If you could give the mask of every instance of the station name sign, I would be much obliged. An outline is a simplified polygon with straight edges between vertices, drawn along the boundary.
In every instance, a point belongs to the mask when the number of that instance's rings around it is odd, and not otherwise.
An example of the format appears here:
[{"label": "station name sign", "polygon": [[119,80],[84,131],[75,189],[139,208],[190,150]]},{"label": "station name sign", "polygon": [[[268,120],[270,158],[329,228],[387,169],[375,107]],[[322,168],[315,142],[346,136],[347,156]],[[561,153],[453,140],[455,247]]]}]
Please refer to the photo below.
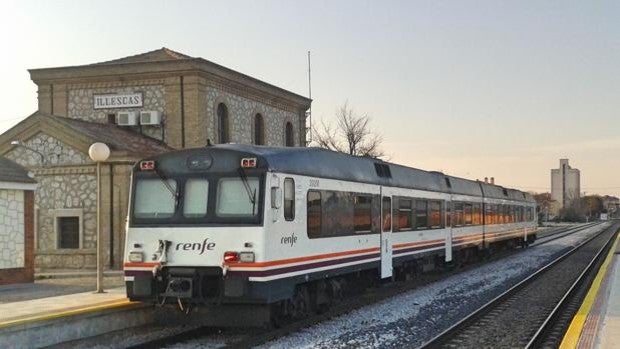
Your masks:
[{"label": "station name sign", "polygon": [[131,93],[129,94],[110,94],[94,95],[94,109],[103,109],[122,108],[143,107],[143,102],[142,93]]}]

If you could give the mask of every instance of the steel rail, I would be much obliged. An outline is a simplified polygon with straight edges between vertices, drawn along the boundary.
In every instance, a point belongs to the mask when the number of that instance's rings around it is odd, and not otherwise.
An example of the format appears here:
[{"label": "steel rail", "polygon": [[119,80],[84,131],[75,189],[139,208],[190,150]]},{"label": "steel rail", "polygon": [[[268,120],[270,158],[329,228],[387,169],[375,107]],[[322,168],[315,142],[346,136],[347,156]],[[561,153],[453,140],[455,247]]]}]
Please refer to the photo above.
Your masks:
[{"label": "steel rail", "polygon": [[[617,231],[595,255],[586,267],[557,304],[530,340],[525,348],[532,348],[538,344],[543,340],[542,335],[548,331],[550,326],[554,325],[554,321],[560,313],[560,309],[564,308],[570,300],[572,300],[579,287],[588,281],[586,276],[590,276],[592,272],[598,270],[598,268],[616,239]],[[617,228],[617,226],[615,225],[609,228]]]},{"label": "steel rail", "polygon": [[[469,325],[474,323],[477,319],[487,314],[495,306],[506,300],[511,296],[528,285],[551,268],[568,257],[593,240],[606,232],[613,227],[617,227],[616,223],[609,228],[604,229],[583,241],[544,266],[540,269],[483,305],[469,315],[423,344],[418,348],[436,348],[453,338],[456,333],[458,333]],[[578,231],[584,230],[592,227],[591,225],[586,227],[582,227]]]}]

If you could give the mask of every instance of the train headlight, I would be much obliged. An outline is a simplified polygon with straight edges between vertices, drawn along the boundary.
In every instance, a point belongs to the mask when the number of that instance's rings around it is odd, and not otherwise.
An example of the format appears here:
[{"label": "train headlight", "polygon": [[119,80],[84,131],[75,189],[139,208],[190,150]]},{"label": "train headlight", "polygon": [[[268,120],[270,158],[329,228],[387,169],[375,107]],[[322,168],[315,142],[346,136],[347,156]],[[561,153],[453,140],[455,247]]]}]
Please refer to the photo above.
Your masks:
[{"label": "train headlight", "polygon": [[240,262],[245,263],[250,263],[254,262],[255,258],[255,257],[253,252],[240,252],[239,254],[239,258]]},{"label": "train headlight", "polygon": [[140,263],[144,261],[144,256],[142,252],[136,251],[130,251],[128,257],[129,261],[135,263]]}]

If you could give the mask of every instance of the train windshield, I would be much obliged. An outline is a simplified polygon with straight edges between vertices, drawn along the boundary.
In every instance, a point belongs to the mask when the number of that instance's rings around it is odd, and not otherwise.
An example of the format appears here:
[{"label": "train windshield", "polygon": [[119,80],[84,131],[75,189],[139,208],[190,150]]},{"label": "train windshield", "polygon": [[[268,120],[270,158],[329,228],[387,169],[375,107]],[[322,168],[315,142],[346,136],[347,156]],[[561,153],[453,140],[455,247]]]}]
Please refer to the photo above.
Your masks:
[{"label": "train windshield", "polygon": [[135,201],[135,206],[134,215],[138,218],[168,218],[173,216],[175,212],[176,200],[176,181],[169,179],[165,181],[161,179],[144,179],[137,182]]},{"label": "train windshield", "polygon": [[261,214],[263,192],[261,183],[265,180],[260,176],[233,175],[229,176],[211,176],[207,178],[168,178],[164,179],[155,177],[141,178],[135,178],[131,221],[132,225],[149,224],[167,225],[182,224],[258,224],[262,222]]}]

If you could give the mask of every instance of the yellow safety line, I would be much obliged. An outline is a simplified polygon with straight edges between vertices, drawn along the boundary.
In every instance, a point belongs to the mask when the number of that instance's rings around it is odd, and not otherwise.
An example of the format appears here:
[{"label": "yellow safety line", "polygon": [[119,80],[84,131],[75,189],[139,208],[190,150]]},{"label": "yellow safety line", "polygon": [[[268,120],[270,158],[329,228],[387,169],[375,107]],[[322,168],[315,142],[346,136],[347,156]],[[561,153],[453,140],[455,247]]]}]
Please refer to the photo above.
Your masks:
[{"label": "yellow safety line", "polygon": [[613,257],[617,245],[620,238],[620,236],[618,236],[593,282],[580,308],[574,317],[560,345],[560,349],[569,349],[576,348],[584,325],[588,315],[589,314],[600,289],[601,284]]},{"label": "yellow safety line", "polygon": [[83,307],[80,308],[46,314],[42,314],[36,315],[0,322],[0,329],[12,326],[20,325],[34,322],[50,320],[68,316],[73,316],[96,311],[110,309],[126,307],[140,302],[132,302],[126,299],[124,299],[119,301],[118,300],[103,304]]}]

